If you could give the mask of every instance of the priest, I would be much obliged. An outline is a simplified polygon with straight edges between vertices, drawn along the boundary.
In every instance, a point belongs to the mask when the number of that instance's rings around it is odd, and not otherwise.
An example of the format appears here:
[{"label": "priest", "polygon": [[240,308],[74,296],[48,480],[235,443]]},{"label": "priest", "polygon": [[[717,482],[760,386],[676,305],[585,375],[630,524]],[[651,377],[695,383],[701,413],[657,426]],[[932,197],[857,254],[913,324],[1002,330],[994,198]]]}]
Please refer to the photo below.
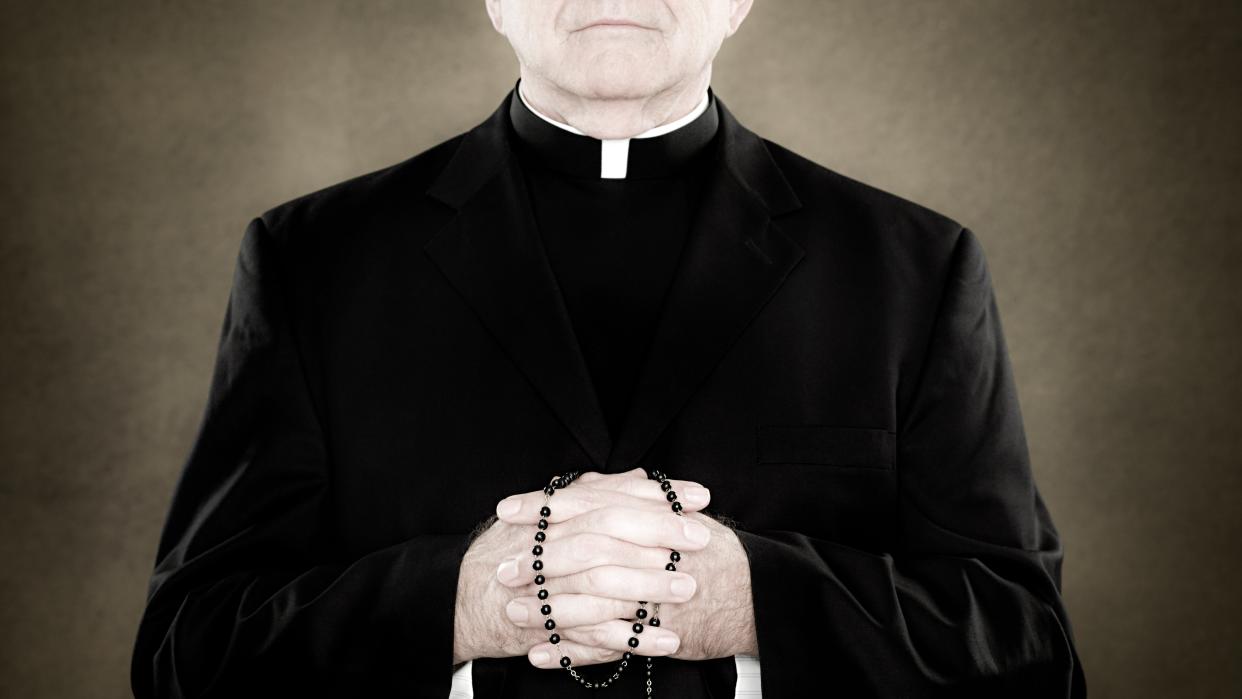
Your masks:
[{"label": "priest", "polygon": [[739,122],[710,85],[712,57],[750,11],[751,0],[671,0],[625,3],[486,0],[489,17],[517,53],[520,77],[484,122],[401,162],[280,204],[253,218],[242,237],[207,406],[165,523],[132,658],[135,697],[225,696],[577,697],[603,691],[615,697],[1084,697],[1085,683],[1061,593],[1062,545],[1032,475],[1015,385],[982,245],[972,230],[947,216],[840,174],[755,134]]}]

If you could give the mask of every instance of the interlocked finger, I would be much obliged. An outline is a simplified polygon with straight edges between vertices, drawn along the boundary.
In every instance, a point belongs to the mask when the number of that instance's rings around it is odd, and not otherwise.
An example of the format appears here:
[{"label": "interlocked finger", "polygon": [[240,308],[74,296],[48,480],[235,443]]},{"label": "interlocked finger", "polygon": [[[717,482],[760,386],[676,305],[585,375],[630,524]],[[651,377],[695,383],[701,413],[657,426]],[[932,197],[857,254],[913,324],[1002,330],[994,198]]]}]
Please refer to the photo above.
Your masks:
[{"label": "interlocked finger", "polygon": [[[553,645],[550,641],[533,646],[528,653],[528,659],[539,668],[561,668],[561,656],[569,656],[572,665],[585,665],[602,663],[620,659],[625,652],[647,656],[666,656],[675,653],[680,646],[680,637],[675,633],[663,628],[645,626],[642,632],[635,632],[636,623],[627,621],[612,621],[599,624],[558,629],[559,642]],[[548,653],[550,657],[545,661],[538,661],[537,654],[542,651]],[[631,645],[631,638],[638,640],[636,645]]]},{"label": "interlocked finger", "polygon": [[[508,586],[518,586],[531,581],[536,572],[541,572],[548,578],[568,575],[601,565],[621,565],[633,568],[652,569],[664,569],[668,562],[672,548],[642,546],[602,534],[591,532],[578,532],[559,538],[553,538],[533,545],[529,551],[511,559],[514,563],[504,562],[498,570],[498,580]],[[540,568],[536,570],[533,563],[537,559],[541,561]]]},{"label": "interlocked finger", "polygon": [[[578,593],[621,599],[637,599],[655,602],[685,602],[695,595],[697,583],[694,577],[684,572],[672,572],[664,570],[641,570],[622,566],[602,565],[569,575],[557,577],[546,577],[542,586],[551,595]],[[520,596],[536,595],[540,586],[531,581],[517,589]]]},{"label": "interlocked finger", "polygon": [[680,637],[674,632],[663,627],[651,627],[644,623],[621,620],[612,620],[596,624],[564,628],[561,632],[562,638],[582,645],[636,653],[649,656],[659,656],[673,654],[680,647]]},{"label": "interlocked finger", "polygon": [[639,606],[637,602],[578,593],[550,595],[544,600],[536,596],[519,596],[510,601],[505,610],[508,617],[517,626],[525,628],[543,628],[546,617],[543,613],[544,606],[550,607],[550,614],[557,624],[557,628],[590,625],[612,620],[632,619]]},{"label": "interlocked finger", "polygon": [[664,547],[681,551],[692,551],[704,549],[710,540],[711,532],[704,524],[670,511],[647,511],[618,506],[607,505],[562,522],[548,525],[545,529],[547,541],[563,540],[573,533],[588,531],[605,534],[618,539],[649,547]]},{"label": "interlocked finger", "polygon": [[[657,482],[632,479],[605,479],[560,489],[549,499],[542,490],[512,495],[498,502],[495,509],[498,519],[515,524],[535,524],[542,518],[551,523],[562,522],[587,512],[606,506],[621,506],[653,512],[670,512],[670,504]],[[702,487],[697,491],[688,486],[676,497],[685,511],[700,511],[710,503],[710,492]],[[627,482],[631,485],[620,485]]]},{"label": "interlocked finger", "polygon": [[[623,657],[623,651],[593,647],[561,639],[557,645],[547,642],[536,644],[529,649],[527,655],[529,662],[536,667],[543,669],[558,669],[562,667],[561,660],[562,656],[569,656],[572,666],[586,666],[607,663],[619,660]],[[633,655],[629,662],[635,662]]]},{"label": "interlocked finger", "polygon": [[[638,467],[630,471],[617,475],[622,477],[610,477],[615,474],[601,474],[599,478],[592,478],[589,482],[592,488],[609,490],[640,498],[661,502],[667,508],[671,500],[659,481],[649,479],[642,468]],[[701,508],[710,498],[710,490],[696,481],[669,479],[670,490],[676,494],[676,498],[687,509],[694,505]],[[577,478],[580,484],[589,473]]]}]

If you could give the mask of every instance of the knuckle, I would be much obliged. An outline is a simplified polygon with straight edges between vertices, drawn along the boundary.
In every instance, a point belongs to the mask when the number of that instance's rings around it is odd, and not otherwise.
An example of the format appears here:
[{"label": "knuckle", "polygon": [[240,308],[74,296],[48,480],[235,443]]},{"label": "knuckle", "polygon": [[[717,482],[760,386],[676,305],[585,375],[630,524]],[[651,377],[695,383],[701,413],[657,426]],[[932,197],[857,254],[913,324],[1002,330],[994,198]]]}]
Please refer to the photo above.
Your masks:
[{"label": "knuckle", "polygon": [[606,628],[598,626],[594,626],[585,629],[585,642],[590,645],[601,649],[606,646],[609,640],[609,635]]},{"label": "knuckle", "polygon": [[583,581],[589,592],[599,592],[606,589],[608,575],[608,571],[602,567],[595,567],[587,570],[582,573]]},{"label": "knuckle", "polygon": [[613,653],[609,648],[593,647],[590,652],[590,655],[593,660],[598,663],[604,663],[610,661],[613,657]]}]

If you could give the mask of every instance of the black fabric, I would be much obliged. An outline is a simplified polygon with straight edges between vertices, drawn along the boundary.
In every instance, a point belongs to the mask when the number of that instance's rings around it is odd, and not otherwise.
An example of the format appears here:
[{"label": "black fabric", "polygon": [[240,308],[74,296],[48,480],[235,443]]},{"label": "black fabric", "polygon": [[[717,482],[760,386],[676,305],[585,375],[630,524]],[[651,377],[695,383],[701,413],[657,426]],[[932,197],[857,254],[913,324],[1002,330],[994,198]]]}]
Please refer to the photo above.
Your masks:
[{"label": "black fabric", "polygon": [[719,121],[709,92],[708,110],[694,120],[668,133],[631,141],[626,179],[600,178],[600,140],[566,131],[537,116],[519,98],[509,101],[514,141],[532,201],[538,231],[566,304],[578,342],[611,436],[618,435],[662,304],[712,165],[711,142]]},{"label": "black fabric", "polygon": [[[1062,548],[1032,475],[1015,385],[983,249],[976,234],[944,215],[835,173],[748,131],[717,96],[719,166],[712,168],[620,434],[611,436],[540,237],[506,125],[510,94],[479,126],[400,163],[282,204],[253,219],[242,238],[207,407],[168,514],[133,655],[132,678],[136,697],[357,696],[446,697],[450,688],[457,565],[473,530],[505,495],[538,489],[553,472],[587,468],[613,473],[642,465],[706,483],[714,494],[708,511],[732,517],[749,560],[764,697],[1084,697],[1085,685],[1060,591]],[[580,697],[586,689],[518,658],[476,658],[484,699],[548,681],[547,697]],[[712,665],[658,658],[656,671],[713,686]]]}]

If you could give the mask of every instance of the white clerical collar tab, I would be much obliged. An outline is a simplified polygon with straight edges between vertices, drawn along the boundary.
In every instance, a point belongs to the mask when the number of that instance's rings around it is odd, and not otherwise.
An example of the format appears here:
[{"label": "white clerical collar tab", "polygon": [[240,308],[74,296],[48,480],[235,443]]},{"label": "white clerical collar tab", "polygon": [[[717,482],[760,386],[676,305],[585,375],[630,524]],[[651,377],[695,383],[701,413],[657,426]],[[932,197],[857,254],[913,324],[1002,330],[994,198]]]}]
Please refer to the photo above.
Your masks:
[{"label": "white clerical collar tab", "polygon": [[[630,137],[621,139],[600,139],[600,177],[608,179],[622,179],[626,177],[627,172]],[[691,122],[705,111],[709,102],[709,95],[706,89],[697,107],[686,115],[672,122],[652,128],[631,138],[649,138],[666,134]],[[588,135],[575,127],[551,118],[536,110],[525,98],[520,89],[517,90],[520,98],[531,111],[542,119],[562,129],[578,135]]]},{"label": "white clerical collar tab", "polygon": [[605,139],[601,141],[601,169],[600,174],[601,178],[621,179],[626,177],[628,163],[629,139],[625,139]]}]

